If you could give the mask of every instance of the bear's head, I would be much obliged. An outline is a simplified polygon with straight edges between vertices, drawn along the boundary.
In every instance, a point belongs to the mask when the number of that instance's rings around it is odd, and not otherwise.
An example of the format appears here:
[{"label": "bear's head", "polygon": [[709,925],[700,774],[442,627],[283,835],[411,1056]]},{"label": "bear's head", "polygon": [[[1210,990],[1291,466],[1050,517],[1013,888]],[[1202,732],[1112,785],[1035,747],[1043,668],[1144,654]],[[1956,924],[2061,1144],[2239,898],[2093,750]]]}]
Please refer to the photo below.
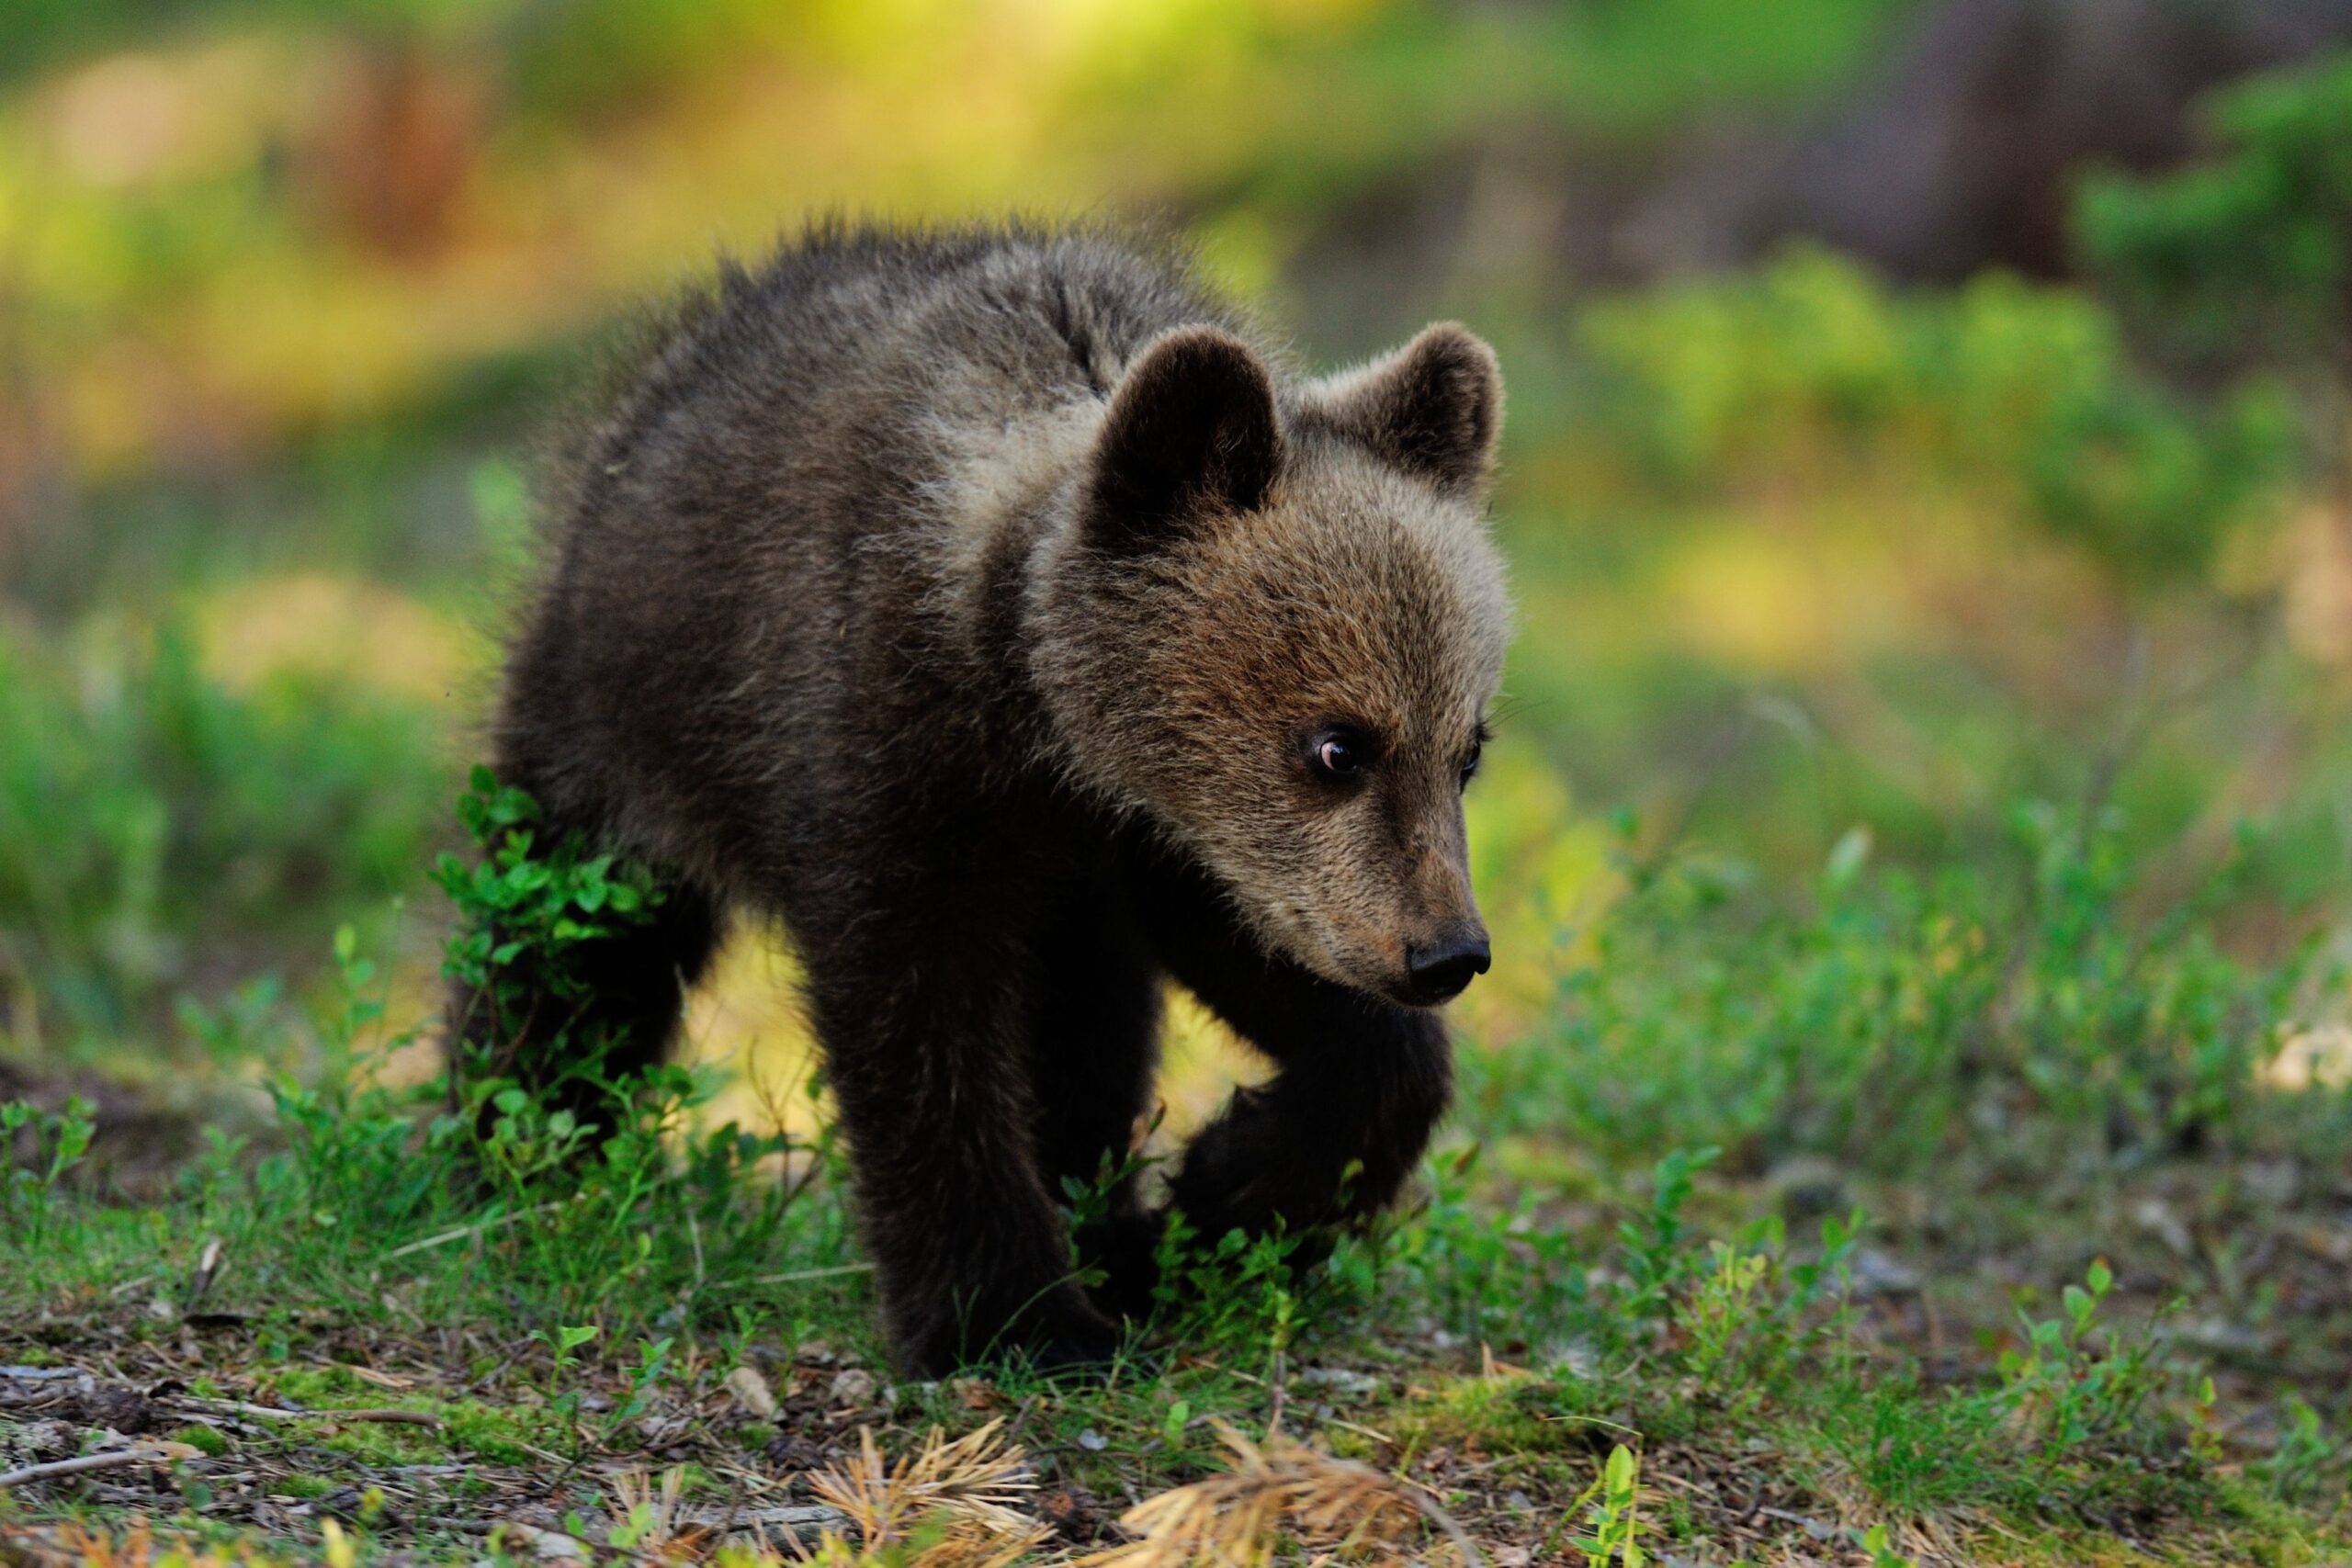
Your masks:
[{"label": "bear's head", "polygon": [[1443,324],[1363,369],[1283,389],[1242,340],[1215,327],[1180,328],[1150,343],[1125,369],[1091,442],[1069,523],[1031,586],[1045,635],[1034,652],[1067,766],[1095,791],[1147,817],[1206,864],[1261,941],[1329,979],[1410,1006],[1442,1003],[1487,966],[1487,940],[1471,889],[1461,792],[1477,765],[1510,623],[1501,563],[1487,534],[1484,503],[1501,414],[1500,376],[1491,349],[1459,325]]}]

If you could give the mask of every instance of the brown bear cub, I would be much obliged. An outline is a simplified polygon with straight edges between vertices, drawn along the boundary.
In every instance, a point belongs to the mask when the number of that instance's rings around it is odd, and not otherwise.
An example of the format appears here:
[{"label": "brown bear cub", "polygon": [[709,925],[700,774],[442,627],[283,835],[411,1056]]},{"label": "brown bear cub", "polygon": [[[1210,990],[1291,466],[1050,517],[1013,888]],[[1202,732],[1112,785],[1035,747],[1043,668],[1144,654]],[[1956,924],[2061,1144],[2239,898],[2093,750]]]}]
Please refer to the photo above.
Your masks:
[{"label": "brown bear cub", "polygon": [[[587,1005],[543,1010],[606,1042],[608,1072],[657,1060],[734,907],[780,917],[805,964],[807,1001],[847,1136],[861,1221],[897,1356],[919,1376],[1008,1350],[1056,1366],[1113,1356],[1120,1314],[1148,1305],[1159,1226],[1130,1179],[1076,1245],[1101,1288],[1079,1283],[1057,1197],[1124,1156],[1150,1099],[1163,976],[1187,987],[1278,1069],[1271,1083],[1241,1091],[1181,1158],[1166,1199],[1200,1232],[1325,1231],[1394,1199],[1449,1098],[1449,1049],[1435,1009],[1488,966],[1488,942],[1470,890],[1462,802],[1502,668],[1510,613],[1483,510],[1502,398],[1493,353],[1462,327],[1440,324],[1369,367],[1314,380],[1174,260],[1095,231],[829,228],[719,285],[670,330],[569,475],[548,575],[511,650],[495,730],[495,771],[538,798],[547,821],[643,863],[667,892],[652,920],[597,943]],[[483,1010],[453,998],[457,1036]]]}]

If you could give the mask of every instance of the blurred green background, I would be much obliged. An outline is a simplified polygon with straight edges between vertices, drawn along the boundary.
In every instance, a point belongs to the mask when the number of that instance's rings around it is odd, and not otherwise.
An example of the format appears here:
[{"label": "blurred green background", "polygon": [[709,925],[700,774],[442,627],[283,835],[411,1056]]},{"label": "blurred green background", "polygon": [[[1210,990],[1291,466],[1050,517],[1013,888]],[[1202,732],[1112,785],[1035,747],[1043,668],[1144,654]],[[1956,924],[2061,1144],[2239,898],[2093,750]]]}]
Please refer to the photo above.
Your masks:
[{"label": "blurred green background", "polygon": [[[2345,511],[2342,240],[2352,97],[2332,52],[2352,8],[2324,4],[1928,4],[1923,0],[14,0],[0,42],[0,1077],[98,1072],[182,1098],[247,1081],[322,978],[338,922],[395,956],[395,1024],[425,1015],[446,911],[424,888],[484,707],[500,617],[530,558],[533,455],[630,310],[819,213],[1129,215],[1192,234],[1213,273],[1336,365],[1453,315],[1498,344],[1510,386],[1499,530],[1523,618],[1493,767],[1474,793],[1474,841],[1500,965],[1457,1010],[1466,1037],[1510,1066],[1472,1082],[1495,1126],[1615,1153],[1715,1141],[1756,1168],[1808,1150],[1897,1168],[1983,1134],[1985,1061],[1962,1029],[1914,1016],[1972,953],[2092,952],[2127,976],[2163,954],[2131,1021],[2054,1018],[2057,1056],[1994,1051],[2003,1105],[2082,1114],[2116,1147],[2270,1122],[2286,1099],[2340,1127],[2347,1039],[2333,969],[2352,882],[2352,520]],[[802,1050],[774,947],[743,943],[695,1015],[699,1049],[786,1070]],[[1228,1069],[1189,1014],[1171,1097],[1196,1115]],[[1872,1109],[1916,1036],[1947,1093]],[[2036,902],[2061,874],[2089,878],[2087,902]],[[2121,1084],[2086,1111],[2069,1091]]]}]

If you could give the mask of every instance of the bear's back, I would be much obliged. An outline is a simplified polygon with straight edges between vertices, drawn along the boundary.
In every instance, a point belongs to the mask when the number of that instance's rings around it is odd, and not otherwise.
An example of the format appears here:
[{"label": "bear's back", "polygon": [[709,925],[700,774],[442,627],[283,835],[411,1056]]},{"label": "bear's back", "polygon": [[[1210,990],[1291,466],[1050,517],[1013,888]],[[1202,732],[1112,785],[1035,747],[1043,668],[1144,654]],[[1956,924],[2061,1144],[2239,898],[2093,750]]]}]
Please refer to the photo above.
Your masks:
[{"label": "bear's back", "polygon": [[716,293],[689,314],[650,364],[604,434],[594,468],[662,467],[673,454],[690,472],[665,471],[659,480],[672,496],[718,479],[714,506],[775,494],[779,483],[798,496],[845,494],[870,524],[888,520],[876,506],[937,479],[939,467],[1025,416],[1107,394],[1125,362],[1150,338],[1176,325],[1205,321],[1238,328],[1234,312],[1195,286],[1180,254],[1085,231],[1057,231],[1012,226],[938,232],[827,224],[751,271],[724,266]]},{"label": "bear's back", "polygon": [[537,787],[576,797],[591,816],[634,819],[627,837],[682,864],[712,865],[720,844],[756,844],[769,813],[811,819],[836,770],[906,732],[937,735],[989,723],[971,699],[1004,664],[971,647],[965,613],[982,569],[989,523],[1065,461],[1135,352],[1170,327],[1205,321],[1239,327],[1238,314],[1197,288],[1176,254],[1088,231],[1006,227],[936,232],[834,225],[818,228],[755,269],[723,267],[716,288],[688,307],[632,378],[572,468],[546,590],[511,652],[501,726],[561,762]]}]

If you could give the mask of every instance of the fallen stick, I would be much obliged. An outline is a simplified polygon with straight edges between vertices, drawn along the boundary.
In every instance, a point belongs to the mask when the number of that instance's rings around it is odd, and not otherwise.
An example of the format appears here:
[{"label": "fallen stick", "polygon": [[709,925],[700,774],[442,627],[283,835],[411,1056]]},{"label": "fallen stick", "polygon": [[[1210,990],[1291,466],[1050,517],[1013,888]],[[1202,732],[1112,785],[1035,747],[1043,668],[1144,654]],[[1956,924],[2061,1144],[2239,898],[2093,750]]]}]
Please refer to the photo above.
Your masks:
[{"label": "fallen stick", "polygon": [[103,1452],[32,1465],[0,1474],[0,1489],[7,1489],[29,1482],[59,1478],[85,1472],[143,1463],[166,1462],[174,1456],[152,1447]]},{"label": "fallen stick", "polygon": [[192,1308],[205,1295],[220,1274],[225,1258],[225,1245],[216,1236],[208,1240],[203,1248],[184,1303],[184,1310]]},{"label": "fallen stick", "polygon": [[760,1286],[792,1283],[871,1272],[876,1266],[867,1260],[841,1265],[809,1269],[748,1279],[740,1282],[743,1286]]},{"label": "fallen stick", "polygon": [[315,1410],[300,1413],[305,1417],[369,1423],[412,1425],[437,1430],[443,1426],[439,1417],[425,1412],[387,1407],[378,1408]]},{"label": "fallen stick", "polygon": [[1373,1427],[1341,1418],[1334,1415],[1319,1415],[1316,1417],[1319,1424],[1333,1427],[1375,1440],[1392,1448],[1401,1447],[1396,1438]]},{"label": "fallen stick", "polygon": [[424,1251],[469,1236],[477,1236],[560,1207],[568,1200],[556,1200],[527,1209],[515,1211],[476,1224],[458,1227],[401,1247],[383,1255],[386,1261]]},{"label": "fallen stick", "polygon": [[1399,1489],[1420,1511],[1448,1537],[1468,1568],[1485,1568],[1487,1560],[1461,1525],[1438,1503],[1433,1494],[1424,1487],[1399,1478]]},{"label": "fallen stick", "polygon": [[263,1420],[376,1420],[379,1422],[396,1422],[403,1427],[431,1427],[440,1430],[440,1416],[430,1416],[424,1411],[281,1411],[274,1405],[250,1405],[241,1399],[224,1399],[218,1402],[242,1416],[258,1416]]},{"label": "fallen stick", "polygon": [[336,1420],[413,1425],[439,1429],[441,1419],[428,1413],[397,1408],[327,1408],[299,1410],[273,1407],[238,1401],[182,1400],[175,1402],[269,1420]]}]

